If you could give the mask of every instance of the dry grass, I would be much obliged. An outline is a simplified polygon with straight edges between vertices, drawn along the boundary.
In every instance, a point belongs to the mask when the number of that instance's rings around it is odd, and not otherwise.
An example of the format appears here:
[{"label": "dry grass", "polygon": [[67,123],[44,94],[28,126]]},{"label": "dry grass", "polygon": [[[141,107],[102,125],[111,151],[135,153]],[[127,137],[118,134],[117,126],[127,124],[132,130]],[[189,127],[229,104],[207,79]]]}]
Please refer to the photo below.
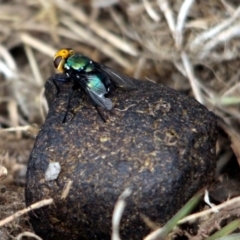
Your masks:
[{"label": "dry grass", "polygon": [[[240,159],[239,145],[240,141],[239,116],[240,90],[239,78],[240,74],[240,66],[238,57],[240,53],[240,6],[238,0],[214,0],[210,1],[178,0],[144,0],[140,1],[112,0],[73,1],[55,0],[44,1],[40,0],[25,1],[21,0],[14,0],[0,2],[0,122],[1,130],[0,148],[1,164],[8,168],[8,177],[0,186],[16,183],[15,171],[25,167],[30,147],[38,130],[33,124],[40,126],[43,122],[47,111],[47,104],[43,94],[44,81],[53,73],[52,58],[56,50],[63,47],[69,47],[90,57],[97,61],[110,65],[138,78],[144,78],[161,83],[193,96],[210,110],[214,111],[219,117],[219,123],[222,128],[230,137],[232,149],[239,163]],[[219,166],[225,165],[233,156],[232,151],[219,141],[218,148]],[[14,197],[7,196],[10,205]],[[25,148],[27,153],[18,152]],[[14,143],[22,142],[23,146]],[[21,163],[18,156],[24,159]]]}]

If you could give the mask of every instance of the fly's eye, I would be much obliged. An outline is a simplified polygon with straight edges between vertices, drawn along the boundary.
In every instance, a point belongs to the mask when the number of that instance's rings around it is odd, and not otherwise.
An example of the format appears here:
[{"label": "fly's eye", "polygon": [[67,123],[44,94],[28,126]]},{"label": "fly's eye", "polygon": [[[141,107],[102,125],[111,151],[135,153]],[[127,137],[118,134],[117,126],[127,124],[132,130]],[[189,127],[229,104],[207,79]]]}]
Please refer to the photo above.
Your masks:
[{"label": "fly's eye", "polygon": [[64,59],[60,56],[59,56],[55,58],[53,62],[55,68],[58,69],[60,67],[63,60]]}]

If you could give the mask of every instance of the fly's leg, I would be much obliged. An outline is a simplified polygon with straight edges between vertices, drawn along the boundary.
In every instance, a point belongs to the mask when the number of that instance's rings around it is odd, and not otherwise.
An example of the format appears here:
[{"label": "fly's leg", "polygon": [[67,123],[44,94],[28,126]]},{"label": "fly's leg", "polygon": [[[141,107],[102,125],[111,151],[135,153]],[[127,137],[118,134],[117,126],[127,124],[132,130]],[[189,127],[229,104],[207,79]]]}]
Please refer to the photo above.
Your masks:
[{"label": "fly's leg", "polygon": [[99,107],[95,105],[95,107],[100,117],[103,121],[105,124],[106,120],[105,119],[98,108]]},{"label": "fly's leg", "polygon": [[57,90],[56,95],[58,95],[60,91],[60,89],[55,79],[53,78],[52,77],[52,81],[56,89]]},{"label": "fly's leg", "polygon": [[69,81],[68,76],[67,78],[66,74],[54,74],[52,77],[52,81],[54,85],[55,86],[57,91],[56,95],[58,95],[60,91],[59,84],[58,86],[57,81],[64,82],[65,82]]},{"label": "fly's leg", "polygon": [[67,116],[69,111],[70,111],[70,104],[71,100],[73,97],[76,89],[73,87],[72,88],[69,93],[68,96],[67,104],[66,111],[64,117],[62,121],[62,123],[65,123],[66,121]]}]

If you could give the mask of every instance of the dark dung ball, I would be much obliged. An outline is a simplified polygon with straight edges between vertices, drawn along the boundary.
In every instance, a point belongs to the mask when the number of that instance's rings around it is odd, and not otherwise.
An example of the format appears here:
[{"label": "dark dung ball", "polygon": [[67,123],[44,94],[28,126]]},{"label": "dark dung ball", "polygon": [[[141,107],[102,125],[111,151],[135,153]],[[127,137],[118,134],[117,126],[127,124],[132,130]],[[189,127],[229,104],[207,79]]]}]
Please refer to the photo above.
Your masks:
[{"label": "dark dung ball", "polygon": [[[113,102],[114,108],[110,111],[99,108],[107,123],[104,123],[87,96],[81,91],[76,92],[70,104],[71,109],[67,117],[66,123],[61,123],[66,110],[68,94],[72,83],[59,83],[60,92],[56,95],[56,89],[50,77],[46,84],[46,94],[49,104],[49,112],[43,125],[38,135],[30,157],[28,165],[26,191],[26,201],[27,205],[46,198],[54,198],[54,204],[34,211],[30,214],[30,220],[36,233],[45,239],[76,239],[107,240],[111,238],[111,219],[115,203],[122,192],[127,188],[132,188],[132,193],[126,200],[126,206],[121,221],[120,234],[123,239],[141,239],[151,231],[144,222],[143,215],[159,224],[163,224],[173,216],[193,194],[212,181],[216,164],[215,159],[215,147],[217,135],[217,128],[215,115],[193,99],[183,95],[174,90],[147,81],[136,81],[137,89],[132,91],[117,89],[109,96]],[[44,175],[51,162],[58,162],[62,168],[56,180],[47,180]],[[64,188],[71,180],[72,184],[68,194],[65,198],[61,197]]]}]

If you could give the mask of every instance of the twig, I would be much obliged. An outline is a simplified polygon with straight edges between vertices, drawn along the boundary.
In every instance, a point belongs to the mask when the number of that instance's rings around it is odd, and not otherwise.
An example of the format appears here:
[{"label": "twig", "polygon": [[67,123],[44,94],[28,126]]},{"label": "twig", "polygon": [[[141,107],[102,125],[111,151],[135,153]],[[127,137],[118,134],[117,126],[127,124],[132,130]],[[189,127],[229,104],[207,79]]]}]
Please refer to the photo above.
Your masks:
[{"label": "twig", "polygon": [[36,59],[31,48],[28,45],[24,44],[24,49],[28,59],[30,66],[31,67],[35,82],[37,86],[43,86],[43,82],[44,82],[42,77],[40,71],[39,67],[36,61]]},{"label": "twig", "polygon": [[2,45],[0,45],[0,54],[1,56],[4,60],[7,65],[10,69],[11,71],[16,72],[17,72],[18,68],[17,70],[17,65],[14,59],[7,49],[7,48]]},{"label": "twig", "polygon": [[237,72],[236,84],[232,84],[226,91],[221,94],[222,97],[234,95],[234,93],[238,93],[239,95],[239,92],[238,92],[240,88],[240,82],[237,82],[240,76],[240,71],[238,74]]},{"label": "twig", "polygon": [[45,199],[35,203],[29,206],[28,207],[18,211],[12,215],[0,221],[0,227],[12,221],[29,212],[34,209],[36,209],[49,205],[53,203],[53,198],[49,198],[51,199]]},{"label": "twig", "polygon": [[175,38],[174,34],[175,32],[175,26],[176,28],[175,24],[174,15],[172,9],[170,8],[167,0],[158,0],[158,3],[161,10],[164,14],[167,21],[169,27],[173,35],[174,40]]},{"label": "twig", "polygon": [[7,176],[8,174],[7,168],[3,166],[0,165],[0,181],[4,180]]},{"label": "twig", "polygon": [[[175,41],[176,46],[180,48],[182,43],[182,32],[187,14],[194,0],[186,0],[183,4],[179,13],[178,18],[177,26],[175,26],[173,15],[172,11],[169,6],[167,0],[158,0],[159,5],[164,14],[167,21],[170,29],[172,31],[173,37]],[[199,87],[198,84],[197,78],[195,77],[193,69],[188,57],[188,56],[185,51],[182,51],[181,56],[181,57],[186,74],[188,78],[195,97],[200,103],[203,103],[203,98]],[[176,32],[178,36],[176,38]],[[175,65],[178,67],[181,65]],[[183,71],[181,71],[184,75],[185,75]]]},{"label": "twig", "polygon": [[203,104],[204,103],[204,99],[201,93],[198,82],[197,78],[195,77],[193,69],[188,57],[186,53],[184,52],[181,53],[181,58],[189,80],[191,87],[193,91],[193,93],[195,97],[199,102]]},{"label": "twig", "polygon": [[191,42],[190,47],[190,48],[192,51],[198,47],[199,47],[200,44],[204,44],[202,43],[207,40],[212,38],[221,31],[231,25],[236,19],[240,17],[240,8],[239,6],[231,18],[229,18],[221,23],[212,28],[207,31],[206,31],[199,35]]},{"label": "twig", "polygon": [[191,7],[195,0],[185,0],[181,6],[177,19],[175,35],[176,48],[179,49],[183,48],[182,47],[183,35],[183,29],[185,25],[185,21],[187,17],[189,11]]},{"label": "twig", "polygon": [[157,22],[160,20],[160,17],[149,2],[148,0],[143,0],[144,8],[145,6],[146,11],[151,19]]},{"label": "twig", "polygon": [[115,47],[131,55],[136,56],[138,55],[138,51],[129,43],[125,41],[122,40],[102,27],[101,25],[96,22],[92,22],[89,26],[89,20],[84,12],[70,4],[69,2],[61,0],[54,0],[55,4],[62,10],[69,13],[73,16],[80,22],[85,25],[86,25],[96,34],[104,39],[110,43]]},{"label": "twig", "polygon": [[207,189],[205,189],[204,200],[204,201],[208,206],[212,208],[215,213],[219,212],[219,211],[215,209],[215,207],[216,205],[211,202],[209,197],[209,193]]},{"label": "twig", "polygon": [[120,112],[124,112],[128,110],[128,109],[137,105],[138,104],[132,104],[127,107],[123,109],[113,108],[116,110]]},{"label": "twig", "polygon": [[204,46],[201,52],[203,54],[199,54],[200,58],[202,59],[207,56],[212,49],[216,47],[219,43],[228,41],[235,37],[239,37],[240,35],[240,23],[238,24],[233,26],[227,29],[216,36],[212,39],[207,42]]},{"label": "twig", "polygon": [[24,33],[22,33],[21,35],[20,33],[20,37],[22,41],[22,42],[30,46],[47,55],[51,57],[54,55],[57,50],[51,47],[45,43],[33,37],[28,34]]},{"label": "twig", "polygon": [[119,227],[121,219],[124,209],[126,205],[125,199],[131,195],[132,191],[130,188],[126,188],[123,192],[119,197],[115,205],[113,213],[112,222],[112,233],[111,240],[120,240],[119,229]]},{"label": "twig", "polygon": [[95,36],[92,35],[91,32],[87,31],[86,29],[82,27],[78,24],[74,23],[70,18],[64,17],[61,20],[62,23],[67,26],[74,32],[84,39],[85,42],[92,45],[105,54],[113,59],[122,66],[127,69],[131,69],[133,68],[131,63],[125,58],[124,58],[118,53],[116,51],[112,46],[102,41]]},{"label": "twig", "polygon": [[[7,107],[9,115],[10,122],[10,126],[13,127],[17,127],[19,123],[19,118],[17,102],[15,100],[11,100],[7,102]],[[16,131],[16,136],[19,140],[21,136],[21,132],[20,131]]]},{"label": "twig", "polygon": [[184,67],[180,61],[174,61],[174,64],[178,71],[185,77],[187,77],[186,71],[185,71]]},{"label": "twig", "polygon": [[[43,33],[50,34],[51,30],[48,26],[40,23],[30,22],[28,22],[23,25],[19,26],[19,30],[26,31],[35,31],[37,29],[39,33]],[[64,37],[75,41],[79,41],[79,36],[76,35],[76,34],[69,30],[63,27],[59,27],[61,26],[57,27],[56,26],[56,31],[59,36],[63,36]]]},{"label": "twig", "polygon": [[207,215],[211,213],[214,213],[217,209],[218,211],[231,205],[233,205],[233,207],[237,208],[237,206],[233,204],[239,203],[240,205],[240,197],[235,197],[237,198],[234,198],[225,202],[214,207],[214,209],[211,209],[213,208],[201,212],[190,215],[184,218],[177,223],[180,224],[181,224],[192,221],[196,221],[196,219]]},{"label": "twig", "polygon": [[0,129],[0,133],[3,132],[9,132],[24,131],[28,131],[35,135],[36,135],[39,129],[36,127],[31,126],[33,125],[28,125],[24,126],[20,126],[12,127],[8,128]]},{"label": "twig", "polygon": [[6,78],[7,79],[11,79],[15,77],[16,77],[15,73],[10,69],[6,63],[0,60],[0,72],[4,74]]},{"label": "twig", "polygon": [[92,7],[95,8],[106,8],[118,3],[119,3],[120,0],[92,0],[91,3]]},{"label": "twig", "polygon": [[24,237],[29,237],[34,238],[38,240],[44,240],[42,238],[31,232],[26,231],[22,233],[21,233],[16,236],[16,240],[21,240],[23,236]]},{"label": "twig", "polygon": [[73,182],[72,180],[69,180],[65,185],[62,191],[61,198],[62,199],[66,199],[66,197],[67,197],[72,186]]},{"label": "twig", "polygon": [[200,201],[202,199],[203,191],[201,190],[190,199],[174,216],[162,227],[155,230],[143,239],[146,240],[162,240],[166,239],[168,235],[173,229],[173,228],[177,226],[178,221],[191,212],[196,206]]},{"label": "twig", "polygon": [[137,62],[137,65],[135,69],[133,77],[137,79],[139,79],[145,66],[146,66],[146,62],[147,62],[145,57],[140,57]]},{"label": "twig", "polygon": [[229,4],[224,0],[221,0],[222,3],[227,11],[230,15],[234,15],[235,9],[234,7]]}]

